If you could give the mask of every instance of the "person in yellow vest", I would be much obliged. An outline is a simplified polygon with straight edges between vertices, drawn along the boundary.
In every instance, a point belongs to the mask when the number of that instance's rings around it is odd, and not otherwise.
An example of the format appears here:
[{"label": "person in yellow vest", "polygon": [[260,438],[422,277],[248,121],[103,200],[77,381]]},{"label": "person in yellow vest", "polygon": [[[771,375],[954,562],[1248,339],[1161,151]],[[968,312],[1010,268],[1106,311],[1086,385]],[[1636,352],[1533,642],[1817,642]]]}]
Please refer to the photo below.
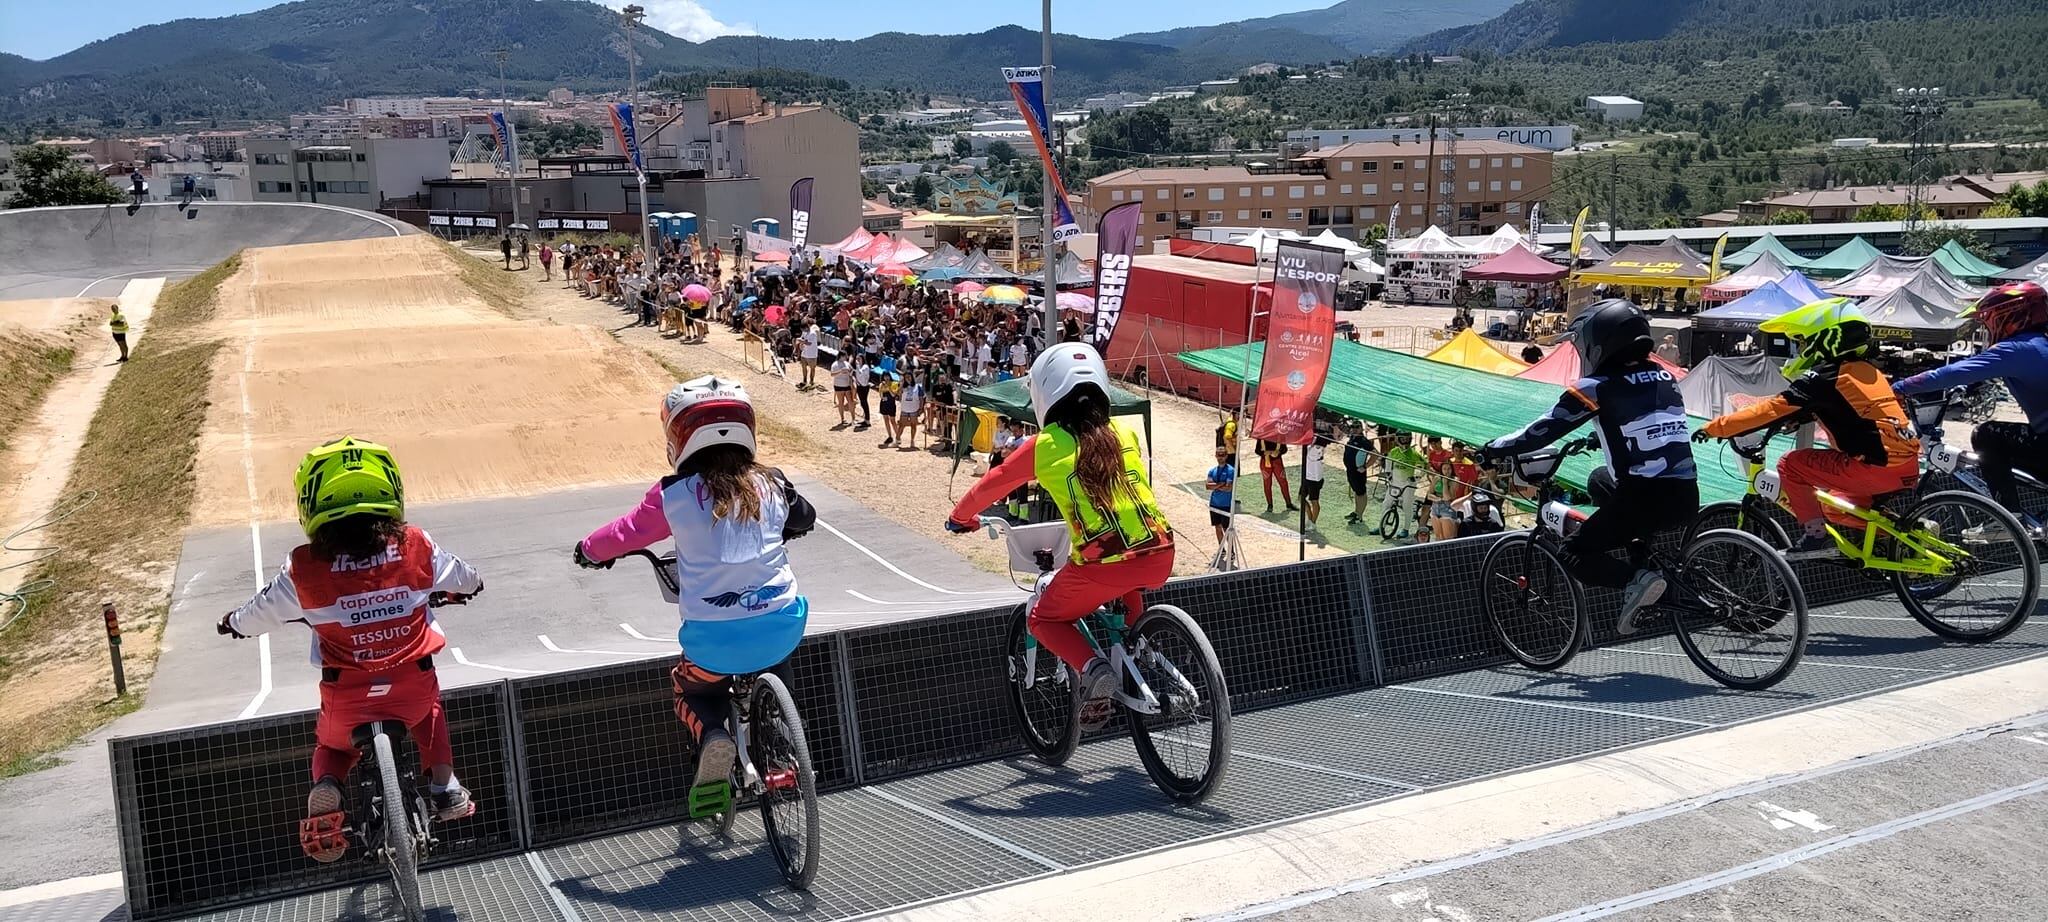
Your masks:
[{"label": "person in yellow vest", "polygon": [[1036,480],[1053,501],[1069,529],[1071,556],[1036,602],[1028,620],[1033,637],[1080,673],[1084,699],[1080,718],[1084,728],[1101,727],[1113,712],[1111,695],[1119,680],[1107,661],[1095,653],[1076,623],[1113,599],[1123,598],[1127,612],[1143,612],[1142,591],[1163,586],[1171,572],[1174,556],[1171,529],[1154,496],[1138,432],[1129,424],[1111,417],[1108,372],[1097,350],[1084,343],[1061,343],[1047,349],[1030,368],[1029,387],[1041,432],[1020,442],[957,503],[946,521],[947,530],[960,534],[976,530],[977,515],[1028,481]]},{"label": "person in yellow vest", "polygon": [[128,324],[117,303],[111,307],[111,315],[109,323],[109,329],[113,340],[119,350],[118,362],[128,362],[129,354],[127,342]]}]

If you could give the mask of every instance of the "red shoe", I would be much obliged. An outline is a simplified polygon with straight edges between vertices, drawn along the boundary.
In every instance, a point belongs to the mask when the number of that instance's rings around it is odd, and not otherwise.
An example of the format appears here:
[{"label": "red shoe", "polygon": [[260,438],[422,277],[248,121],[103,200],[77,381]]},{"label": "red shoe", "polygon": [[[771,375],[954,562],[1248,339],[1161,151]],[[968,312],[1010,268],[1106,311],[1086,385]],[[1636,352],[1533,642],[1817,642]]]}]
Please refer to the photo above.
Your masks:
[{"label": "red shoe", "polygon": [[299,823],[300,844],[305,853],[314,860],[323,863],[330,863],[341,858],[347,850],[346,816],[341,810],[343,799],[341,787],[329,777],[315,784],[307,798],[307,818]]}]

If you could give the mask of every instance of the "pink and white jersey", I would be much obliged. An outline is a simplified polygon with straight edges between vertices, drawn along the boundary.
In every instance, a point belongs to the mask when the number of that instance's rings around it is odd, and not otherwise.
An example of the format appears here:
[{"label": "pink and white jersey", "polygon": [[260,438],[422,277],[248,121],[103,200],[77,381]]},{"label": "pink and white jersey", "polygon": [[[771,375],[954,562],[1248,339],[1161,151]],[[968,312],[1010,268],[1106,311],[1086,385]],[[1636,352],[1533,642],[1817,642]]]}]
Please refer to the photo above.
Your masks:
[{"label": "pink and white jersey", "polygon": [[345,557],[330,562],[316,557],[308,544],[296,547],[276,577],[252,599],[230,615],[230,626],[241,635],[261,634],[299,620],[313,628],[312,663],[331,668],[375,673],[431,655],[445,647],[445,637],[426,602],[433,591],[469,595],[482,587],[479,575],[467,562],[440,549],[424,531],[410,524],[382,555],[360,560]]}]

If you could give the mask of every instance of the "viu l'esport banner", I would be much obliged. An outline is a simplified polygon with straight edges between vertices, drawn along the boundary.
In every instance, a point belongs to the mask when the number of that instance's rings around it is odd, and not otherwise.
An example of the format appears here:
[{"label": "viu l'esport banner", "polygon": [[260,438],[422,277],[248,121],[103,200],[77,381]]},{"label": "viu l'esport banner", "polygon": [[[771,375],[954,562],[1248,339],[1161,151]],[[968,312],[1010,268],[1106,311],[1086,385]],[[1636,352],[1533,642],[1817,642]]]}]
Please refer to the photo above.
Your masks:
[{"label": "viu l'esport banner", "polygon": [[630,103],[621,102],[609,105],[607,109],[610,116],[615,135],[621,149],[629,159],[636,173],[644,171],[642,156],[637,140],[637,130],[635,126],[633,109]]},{"label": "viu l'esport banner", "polygon": [[490,118],[499,151],[499,159],[504,163],[511,174],[515,176],[521,171],[521,162],[515,128],[502,110],[490,113]]},{"label": "viu l'esport banner", "polygon": [[793,247],[801,248],[806,245],[811,215],[814,178],[808,177],[794,181],[790,191],[791,208],[790,231],[790,241]]},{"label": "viu l'esport banner", "polygon": [[1288,444],[1306,445],[1314,439],[1314,412],[1327,379],[1335,337],[1335,298],[1344,264],[1344,252],[1295,241],[1281,241],[1276,249],[1276,268],[1252,434],[1254,438]]},{"label": "viu l'esport banner", "polygon": [[1078,235],[1080,230],[1070,208],[1067,191],[1056,167],[1052,152],[1043,89],[1042,68],[1038,67],[1002,68],[1005,79],[1039,153],[1046,178],[1045,197],[1050,201],[1055,218],[1053,236],[1054,242],[1062,242]]},{"label": "viu l'esport banner", "polygon": [[1093,342],[1100,352],[1106,353],[1122,312],[1135,252],[1137,231],[1142,218],[1142,203],[1130,202],[1110,208],[1098,221],[1098,251],[1095,275],[1096,302],[1093,323]]}]

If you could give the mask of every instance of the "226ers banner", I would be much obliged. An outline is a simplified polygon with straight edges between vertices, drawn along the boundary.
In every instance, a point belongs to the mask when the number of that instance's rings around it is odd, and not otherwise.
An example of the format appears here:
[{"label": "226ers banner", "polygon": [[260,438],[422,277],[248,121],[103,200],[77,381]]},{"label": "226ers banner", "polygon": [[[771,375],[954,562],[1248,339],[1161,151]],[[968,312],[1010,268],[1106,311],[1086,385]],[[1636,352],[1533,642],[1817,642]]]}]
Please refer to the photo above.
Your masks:
[{"label": "226ers banner", "polygon": [[1344,252],[1293,241],[1281,241],[1276,250],[1276,266],[1252,437],[1287,444],[1308,445],[1314,438],[1314,413],[1329,370],[1335,335],[1335,298],[1344,263]]},{"label": "226ers banner", "polygon": [[806,177],[793,182],[790,193],[791,205],[790,240],[793,247],[802,248],[807,242],[811,213],[814,178]]},{"label": "226ers banner", "polygon": [[1098,223],[1098,253],[1095,274],[1096,299],[1092,341],[1099,351],[1105,354],[1122,312],[1135,253],[1137,232],[1142,216],[1142,203],[1132,202],[1113,207],[1104,213]]}]

